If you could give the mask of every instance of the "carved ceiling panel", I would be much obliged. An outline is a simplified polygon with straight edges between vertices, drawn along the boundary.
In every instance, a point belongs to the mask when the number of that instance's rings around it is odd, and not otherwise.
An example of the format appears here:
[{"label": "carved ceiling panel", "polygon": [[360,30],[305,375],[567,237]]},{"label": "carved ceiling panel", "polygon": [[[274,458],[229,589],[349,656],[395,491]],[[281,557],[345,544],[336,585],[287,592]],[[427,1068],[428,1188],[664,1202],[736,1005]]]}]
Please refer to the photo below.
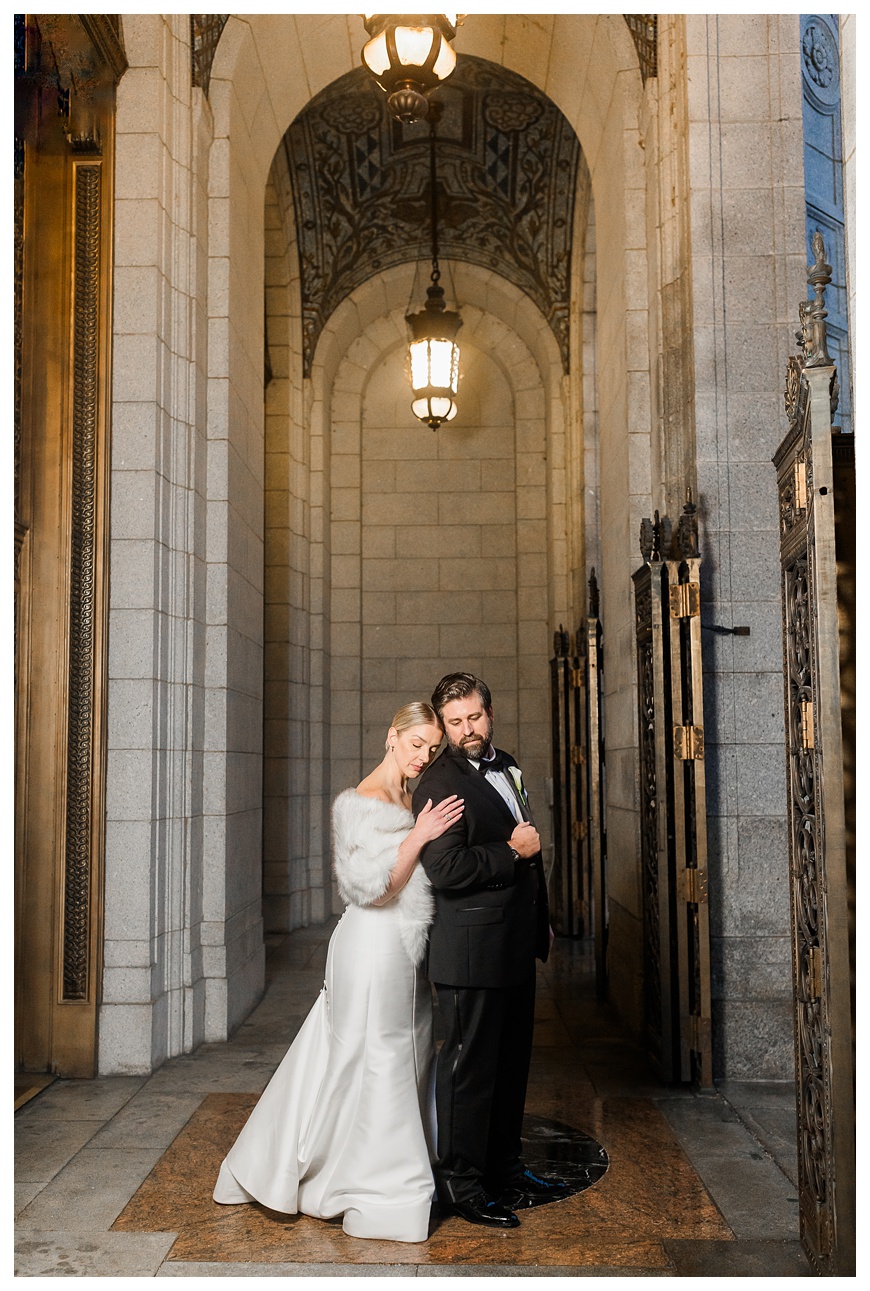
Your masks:
[{"label": "carved ceiling panel", "polygon": [[190,15],[190,27],[192,74],[192,85],[201,87],[207,97],[209,89],[211,69],[220,37],[230,15],[226,14]]},{"label": "carved ceiling panel", "polygon": [[631,33],[638,55],[643,82],[657,75],[657,14],[647,15],[635,14],[633,15],[623,15]]},{"label": "carved ceiling panel", "polygon": [[[438,93],[444,109],[438,128],[439,252],[442,259],[464,260],[495,271],[519,287],[538,305],[555,335],[567,371],[571,240],[580,146],[572,127],[554,104],[524,78],[481,59],[460,54],[455,72]],[[293,184],[302,281],[304,368],[308,375],[319,334],[334,309],[355,288],[380,271],[407,261],[430,261],[429,123],[405,126],[389,117],[382,94],[361,67],[337,80],[308,104],[287,131],[283,140]]]}]

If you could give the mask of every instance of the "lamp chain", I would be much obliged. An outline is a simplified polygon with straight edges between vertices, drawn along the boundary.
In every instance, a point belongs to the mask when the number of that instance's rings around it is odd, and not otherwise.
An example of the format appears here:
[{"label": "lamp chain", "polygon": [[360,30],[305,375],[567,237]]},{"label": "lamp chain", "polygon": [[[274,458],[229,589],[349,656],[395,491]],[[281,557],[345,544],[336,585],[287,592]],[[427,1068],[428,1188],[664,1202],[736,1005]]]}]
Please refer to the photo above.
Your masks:
[{"label": "lamp chain", "polygon": [[433,118],[430,122],[430,183],[431,205],[432,247],[432,269],[431,280],[436,286],[441,278],[438,258],[437,206],[438,200],[436,170],[436,123]]}]

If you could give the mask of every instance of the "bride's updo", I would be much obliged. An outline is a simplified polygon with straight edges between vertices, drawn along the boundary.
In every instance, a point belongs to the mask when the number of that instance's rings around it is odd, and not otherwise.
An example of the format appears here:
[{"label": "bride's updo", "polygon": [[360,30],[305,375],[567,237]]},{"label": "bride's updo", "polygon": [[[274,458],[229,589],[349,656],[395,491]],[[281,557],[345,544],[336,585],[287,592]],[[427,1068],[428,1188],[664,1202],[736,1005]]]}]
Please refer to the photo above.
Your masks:
[{"label": "bride's updo", "polygon": [[[413,727],[423,725],[432,725],[443,729],[442,724],[435,710],[428,702],[415,701],[399,707],[390,724],[390,729],[394,729],[399,733]],[[385,741],[385,748],[388,752],[390,748],[389,736]]]}]

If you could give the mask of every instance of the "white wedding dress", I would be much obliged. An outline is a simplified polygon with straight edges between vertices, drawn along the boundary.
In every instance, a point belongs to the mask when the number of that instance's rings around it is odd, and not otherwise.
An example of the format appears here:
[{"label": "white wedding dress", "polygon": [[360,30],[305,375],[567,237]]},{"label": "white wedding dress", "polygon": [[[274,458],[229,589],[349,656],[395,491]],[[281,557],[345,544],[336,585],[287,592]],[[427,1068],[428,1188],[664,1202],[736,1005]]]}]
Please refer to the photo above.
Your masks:
[{"label": "white wedding dress", "polygon": [[273,1210],[328,1219],[343,1215],[343,1229],[349,1236],[415,1242],[426,1240],[434,1188],[427,1135],[430,1124],[430,1072],[433,1050],[431,987],[418,966],[431,916],[431,895],[420,867],[400,896],[381,908],[365,904],[384,893],[399,843],[414,824],[409,811],[346,791],[337,798],[333,810],[334,861],[342,895],[351,901],[329,942],[324,988],[222,1165],[213,1198],[226,1205],[257,1201]]}]

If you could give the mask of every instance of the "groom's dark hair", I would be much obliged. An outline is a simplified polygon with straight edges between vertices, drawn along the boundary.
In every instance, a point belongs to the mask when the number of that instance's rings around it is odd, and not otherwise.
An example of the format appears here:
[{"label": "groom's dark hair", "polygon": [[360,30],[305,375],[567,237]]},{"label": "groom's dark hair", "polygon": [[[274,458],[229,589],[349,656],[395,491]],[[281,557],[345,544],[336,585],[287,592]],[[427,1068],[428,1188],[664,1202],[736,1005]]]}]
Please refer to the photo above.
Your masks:
[{"label": "groom's dark hair", "polygon": [[453,700],[464,699],[475,693],[479,695],[483,707],[488,710],[492,707],[490,690],[484,682],[470,673],[458,672],[444,676],[434,690],[431,699],[432,706],[441,719],[444,706]]}]

